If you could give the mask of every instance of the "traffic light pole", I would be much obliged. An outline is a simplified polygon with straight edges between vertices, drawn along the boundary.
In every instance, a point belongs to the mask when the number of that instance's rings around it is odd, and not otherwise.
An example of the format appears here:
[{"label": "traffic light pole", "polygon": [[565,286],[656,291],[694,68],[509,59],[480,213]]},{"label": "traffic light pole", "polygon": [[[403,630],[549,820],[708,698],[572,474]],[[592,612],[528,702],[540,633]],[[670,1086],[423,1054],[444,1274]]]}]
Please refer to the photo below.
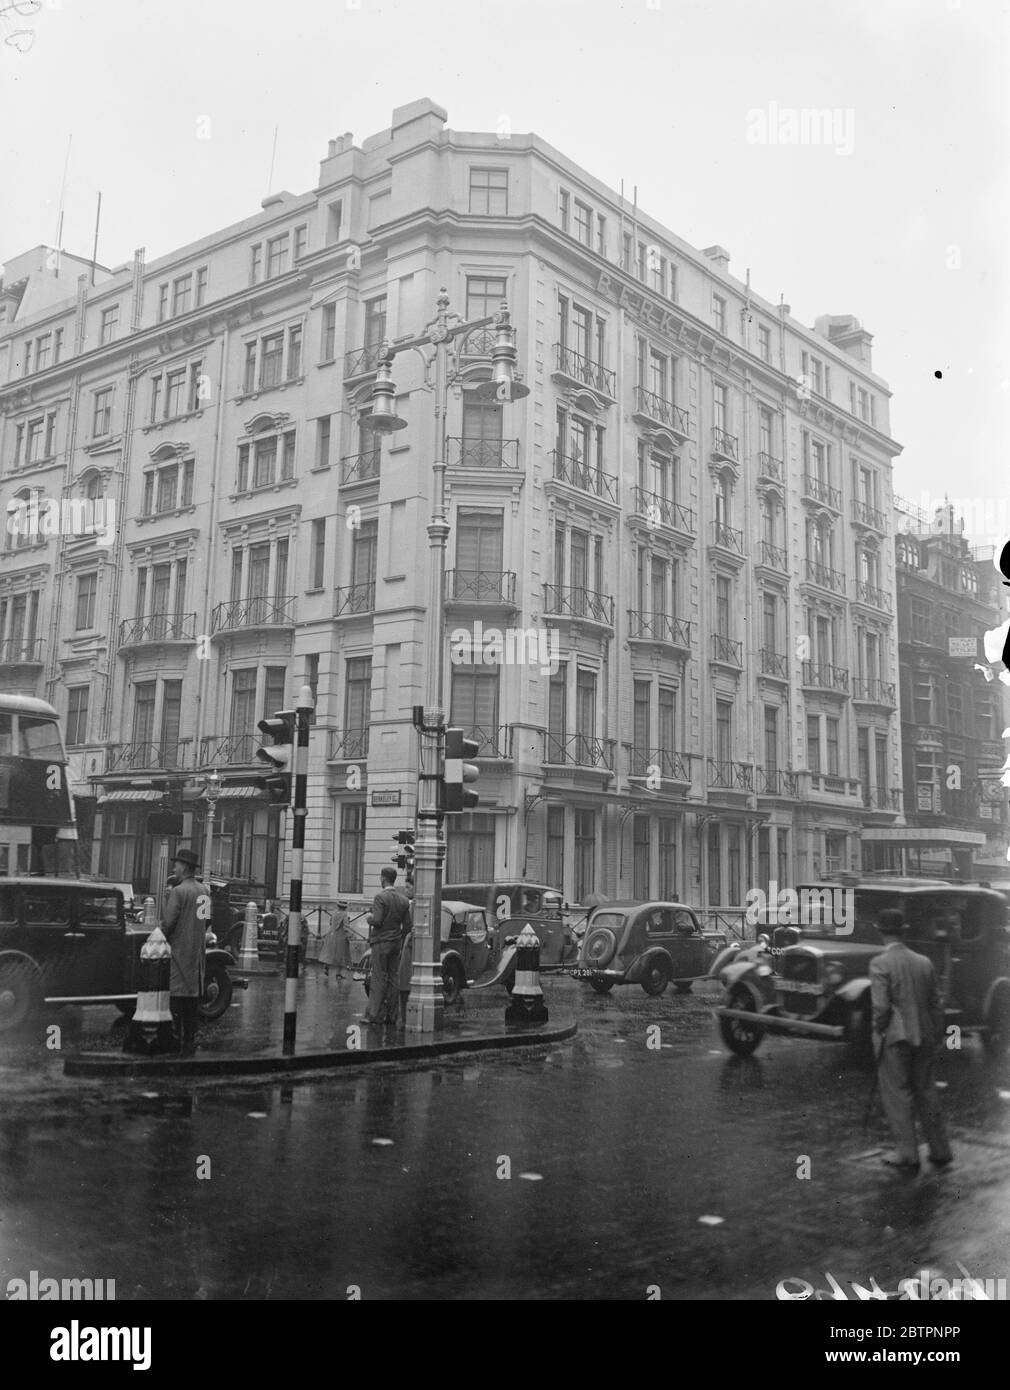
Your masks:
[{"label": "traffic light pole", "polygon": [[302,686],[296,706],[293,805],[292,857],[287,936],[283,1054],[294,1055],[297,1015],[297,991],[302,919],[302,884],[303,880],[310,720],[313,704],[310,687]]}]

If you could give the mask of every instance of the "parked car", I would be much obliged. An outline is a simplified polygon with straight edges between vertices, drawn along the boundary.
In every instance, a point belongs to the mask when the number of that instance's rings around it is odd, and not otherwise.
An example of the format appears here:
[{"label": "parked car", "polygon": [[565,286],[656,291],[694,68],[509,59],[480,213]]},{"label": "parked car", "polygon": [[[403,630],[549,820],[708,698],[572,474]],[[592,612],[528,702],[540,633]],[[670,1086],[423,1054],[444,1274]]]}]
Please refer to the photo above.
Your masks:
[{"label": "parked car", "polygon": [[510,944],[528,922],[539,938],[541,945],[540,970],[549,972],[574,963],[578,956],[578,940],[573,927],[571,911],[559,890],[545,885],[514,881],[510,882],[476,882],[446,885],[442,889],[443,900],[461,901],[484,907],[490,922],[495,923],[497,964],[494,978],[485,983],[490,985],[502,982],[509,986],[514,975],[514,949]]},{"label": "parked car", "polygon": [[[495,931],[486,909],[466,902],[442,899],[441,962],[444,1000],[446,1004],[455,1003],[464,989],[473,984],[490,966],[494,957]],[[362,981],[367,995],[370,990],[371,954],[369,949],[355,970],[354,978]],[[413,933],[408,933],[404,949],[411,949]]]},{"label": "parked car", "polygon": [[724,1043],[738,1055],[751,1055],[768,1032],[851,1043],[865,1058],[871,1054],[872,1022],[869,964],[886,946],[876,926],[879,913],[887,907],[902,910],[908,923],[906,944],[934,961],[948,1022],[980,1035],[989,1053],[1002,1056],[1010,1045],[1010,933],[1007,906],[1001,893],[971,885],[909,879],[861,880],[853,886],[853,918],[842,926],[818,923],[780,926],[720,965],[719,974],[726,991],[718,1012]]},{"label": "parked car", "polygon": [[615,985],[638,983],[648,995],[660,996],[672,981],[680,992],[688,992],[695,980],[708,977],[718,952],[727,945],[725,933],[705,931],[693,910],[682,903],[617,901],[594,908],[589,917],[576,966],[567,973],[587,981],[597,993],[608,993]]},{"label": "parked car", "polygon": [[[43,1005],[114,1004],[122,1013],[133,1014],[140,975],[139,953],[149,931],[126,919],[123,891],[117,886],[64,878],[17,877],[0,880],[0,1032],[20,1026]],[[205,993],[200,1006],[200,1016],[209,1021],[221,1016],[230,1005],[233,983],[229,974],[230,955],[212,944],[207,951]]]}]

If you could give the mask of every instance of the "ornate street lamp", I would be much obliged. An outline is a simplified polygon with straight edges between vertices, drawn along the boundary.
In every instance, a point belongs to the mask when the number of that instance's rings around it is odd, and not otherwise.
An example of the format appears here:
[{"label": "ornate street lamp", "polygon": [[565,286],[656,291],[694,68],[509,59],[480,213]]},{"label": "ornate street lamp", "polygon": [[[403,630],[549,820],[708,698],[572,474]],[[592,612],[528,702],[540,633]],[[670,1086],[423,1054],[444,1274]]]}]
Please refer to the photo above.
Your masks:
[{"label": "ornate street lamp", "polygon": [[217,770],[213,770],[204,777],[204,785],[203,796],[207,804],[207,809],[203,860],[204,874],[209,878],[211,871],[211,859],[213,852],[214,827],[216,812],[216,805],[222,791],[222,782]]}]

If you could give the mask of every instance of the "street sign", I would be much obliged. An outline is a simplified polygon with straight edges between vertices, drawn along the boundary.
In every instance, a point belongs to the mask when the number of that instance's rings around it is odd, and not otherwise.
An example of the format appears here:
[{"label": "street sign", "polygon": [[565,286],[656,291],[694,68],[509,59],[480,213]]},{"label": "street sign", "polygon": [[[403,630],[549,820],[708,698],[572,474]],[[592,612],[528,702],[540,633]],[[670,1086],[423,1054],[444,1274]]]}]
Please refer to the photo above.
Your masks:
[{"label": "street sign", "polygon": [[930,812],[933,810],[933,795],[934,789],[932,784],[917,784],[917,810],[921,811]]},{"label": "street sign", "polygon": [[371,807],[399,807],[401,804],[401,791],[398,789],[394,790],[373,790],[371,794]]},{"label": "street sign", "polygon": [[950,658],[961,657],[976,657],[978,646],[976,639],[971,637],[949,637],[948,642],[948,654]]}]

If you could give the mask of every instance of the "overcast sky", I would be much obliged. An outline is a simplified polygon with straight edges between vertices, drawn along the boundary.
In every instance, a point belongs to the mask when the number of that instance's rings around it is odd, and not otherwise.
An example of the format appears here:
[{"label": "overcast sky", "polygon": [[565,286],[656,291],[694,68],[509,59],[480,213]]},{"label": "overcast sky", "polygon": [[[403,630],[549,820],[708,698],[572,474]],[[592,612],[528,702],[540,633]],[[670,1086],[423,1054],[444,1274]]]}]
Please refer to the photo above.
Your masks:
[{"label": "overcast sky", "polygon": [[[351,129],[357,141],[388,126],[393,107],[427,95],[445,107],[455,130],[533,130],[611,186],[637,187],[640,206],[698,248],[719,242],[732,253],[731,271],[771,301],[783,296],[808,326],[819,313],[854,313],[874,335],[874,366],[893,388],[892,434],[905,447],[895,471],[896,490],[915,502],[944,494],[997,508],[1010,536],[1010,361],[1008,357],[1008,14],[1001,0],[848,0],[837,4],[783,0],[360,0],[18,0],[0,0],[0,140],[3,153],[0,260],[54,238],[68,137],[72,135],[63,241],[67,249],[90,256],[98,190],[104,196],[99,261],[118,266],[142,245],[150,259],[257,211],[268,186],[274,131],[278,127],[273,190],[313,188],[329,139]],[[835,145],[754,143],[760,111],[778,123],[806,108],[838,111]]]}]

